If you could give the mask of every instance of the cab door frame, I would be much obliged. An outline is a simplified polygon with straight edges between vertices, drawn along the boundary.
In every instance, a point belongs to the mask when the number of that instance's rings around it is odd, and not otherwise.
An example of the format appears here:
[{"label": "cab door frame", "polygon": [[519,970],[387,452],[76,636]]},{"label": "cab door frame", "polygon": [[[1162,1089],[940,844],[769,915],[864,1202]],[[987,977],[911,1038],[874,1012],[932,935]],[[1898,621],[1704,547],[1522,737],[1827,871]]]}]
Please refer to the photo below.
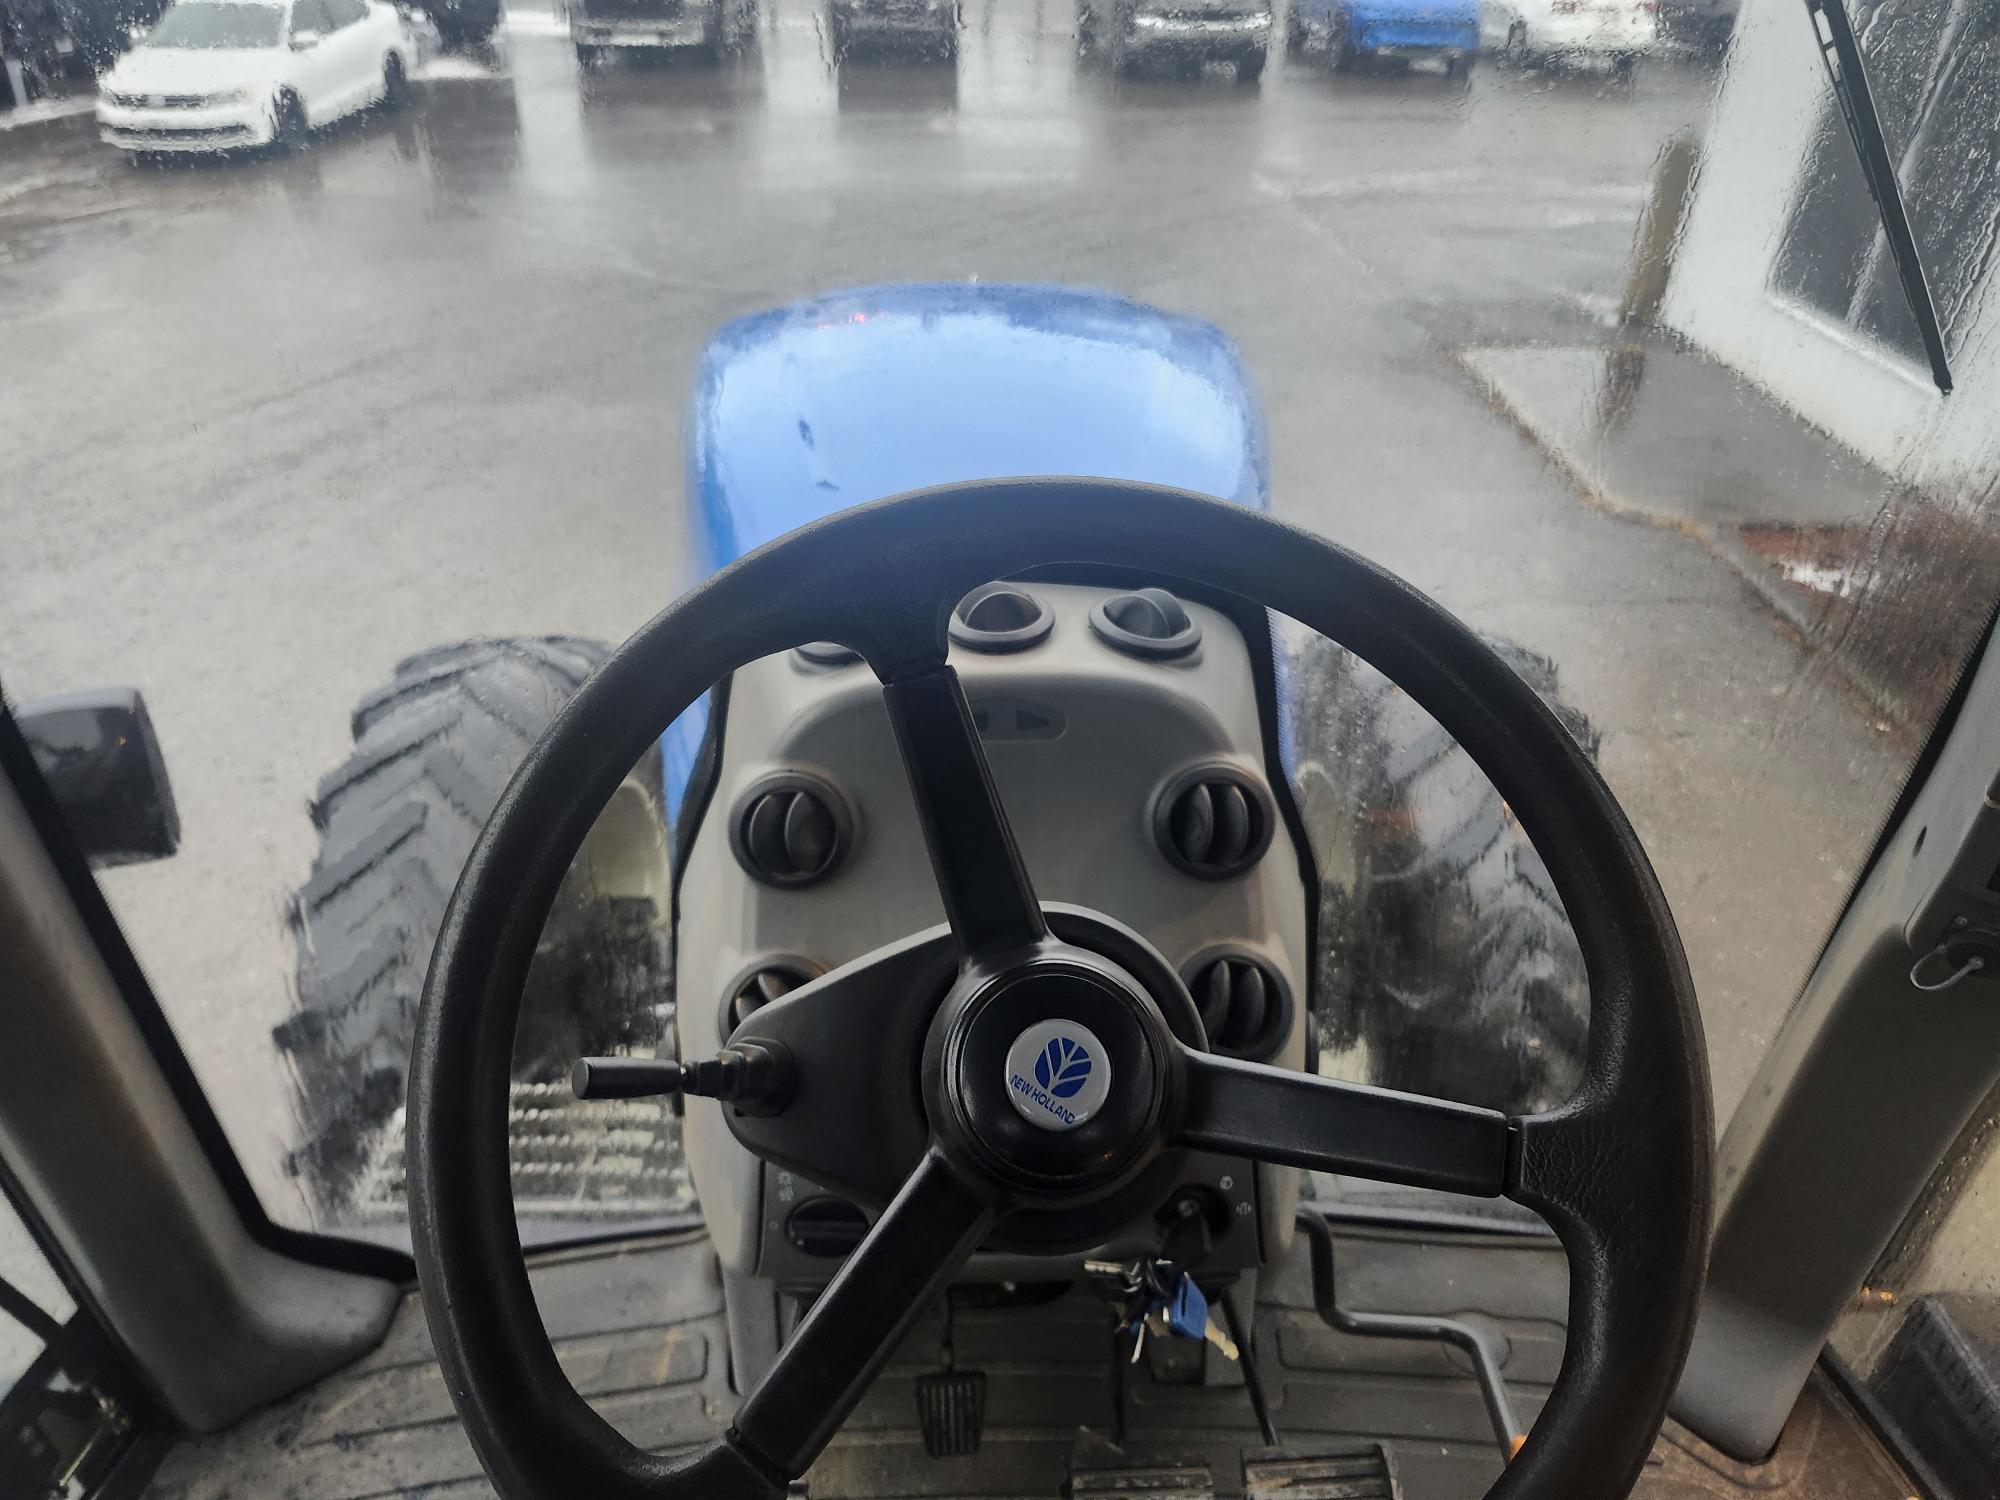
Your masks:
[{"label": "cab door frame", "polygon": [[407,1253],[284,1229],[266,1216],[42,777],[11,713],[0,704],[0,992],[8,996],[7,1046],[0,1046],[0,1164],[19,1209],[54,1264],[68,1269],[79,1308],[86,1308],[172,1421],[191,1431],[210,1431],[353,1360],[380,1340],[413,1272]]},{"label": "cab door frame", "polygon": [[[1917,1210],[1974,1113],[2000,1086],[2000,680],[2000,657],[1989,616],[1985,635],[1914,769],[1864,875],[1724,1132],[1719,1153],[1717,1220],[1702,1311],[1672,1414],[1725,1452],[1749,1462],[1770,1452],[1837,1324],[1904,1222]],[[1983,951],[1995,955],[1975,969],[1963,960]]]}]

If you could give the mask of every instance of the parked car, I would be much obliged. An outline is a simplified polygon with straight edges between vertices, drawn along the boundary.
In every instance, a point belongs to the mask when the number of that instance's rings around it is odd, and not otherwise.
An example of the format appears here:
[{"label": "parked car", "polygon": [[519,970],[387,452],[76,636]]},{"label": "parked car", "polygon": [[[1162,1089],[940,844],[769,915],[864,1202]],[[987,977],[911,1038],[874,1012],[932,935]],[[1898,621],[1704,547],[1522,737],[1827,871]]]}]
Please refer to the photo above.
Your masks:
[{"label": "parked car", "polygon": [[1658,0],[1481,0],[1480,35],[1481,45],[1511,63],[1524,64],[1556,58],[1602,58],[1621,71],[1629,71],[1639,58],[1657,49],[1660,33]]},{"label": "parked car", "polygon": [[116,147],[143,152],[209,150],[271,145],[287,150],[303,142],[309,131],[368,106],[401,104],[414,63],[414,44],[398,10],[377,0],[182,0],[165,11],[157,25],[102,78],[97,109],[101,138]]},{"label": "parked car", "polygon": [[610,49],[700,47],[719,60],[748,46],[754,38],[757,18],[756,0],[568,0],[565,7],[571,39],[579,62],[587,67],[601,60]]},{"label": "parked car", "polygon": [[1663,37],[1690,47],[1703,56],[1714,58],[1721,55],[1733,34],[1741,0],[1662,0],[1660,11],[1660,29]]},{"label": "parked car", "polygon": [[441,44],[447,48],[468,48],[488,43],[498,28],[502,13],[501,0],[416,0],[417,5],[426,12],[438,33]]},{"label": "parked car", "polygon": [[855,41],[905,42],[955,58],[963,16],[960,0],[829,0],[829,31],[835,58],[845,56]]},{"label": "parked car", "polygon": [[1262,77],[1273,19],[1270,0],[1079,0],[1078,23],[1079,46],[1086,52],[1101,49],[1114,71],[1125,72],[1142,60],[1171,60],[1194,65],[1210,60],[1233,62],[1239,81],[1250,83]]},{"label": "parked car", "polygon": [[1450,77],[1464,77],[1470,70],[1479,45],[1479,0],[1294,0],[1287,22],[1287,50],[1297,55],[1315,41],[1323,42],[1335,70],[1347,72],[1366,59],[1440,59]]}]

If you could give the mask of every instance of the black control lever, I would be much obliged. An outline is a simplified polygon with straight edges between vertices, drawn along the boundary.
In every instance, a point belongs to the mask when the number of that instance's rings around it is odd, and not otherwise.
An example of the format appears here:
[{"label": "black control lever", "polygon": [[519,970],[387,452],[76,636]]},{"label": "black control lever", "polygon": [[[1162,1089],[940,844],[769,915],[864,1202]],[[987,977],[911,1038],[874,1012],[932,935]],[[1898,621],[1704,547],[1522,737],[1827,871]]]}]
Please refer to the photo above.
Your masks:
[{"label": "black control lever", "polygon": [[688,1095],[728,1101],[743,1115],[779,1114],[792,1099],[796,1081],[790,1053],[777,1042],[748,1039],[725,1047],[715,1058],[684,1063],[669,1059],[603,1057],[579,1059],[571,1072],[573,1095],[582,1100],[606,1100]]}]

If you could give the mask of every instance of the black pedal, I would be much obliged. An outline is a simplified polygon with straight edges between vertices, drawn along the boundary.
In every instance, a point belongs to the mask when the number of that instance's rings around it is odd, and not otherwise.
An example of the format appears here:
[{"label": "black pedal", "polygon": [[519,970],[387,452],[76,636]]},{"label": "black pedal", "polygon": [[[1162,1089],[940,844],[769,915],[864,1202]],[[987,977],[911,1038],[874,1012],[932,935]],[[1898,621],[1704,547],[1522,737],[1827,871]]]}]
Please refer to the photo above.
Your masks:
[{"label": "black pedal", "polygon": [[915,1397],[925,1449],[931,1458],[966,1456],[977,1452],[981,1443],[987,1392],[987,1377],[983,1371],[949,1369],[921,1375],[915,1383]]},{"label": "black pedal", "polygon": [[1272,1451],[1253,1457],[1246,1455],[1243,1464],[1244,1500],[1402,1500],[1402,1491],[1391,1454],[1384,1445],[1372,1441]]}]

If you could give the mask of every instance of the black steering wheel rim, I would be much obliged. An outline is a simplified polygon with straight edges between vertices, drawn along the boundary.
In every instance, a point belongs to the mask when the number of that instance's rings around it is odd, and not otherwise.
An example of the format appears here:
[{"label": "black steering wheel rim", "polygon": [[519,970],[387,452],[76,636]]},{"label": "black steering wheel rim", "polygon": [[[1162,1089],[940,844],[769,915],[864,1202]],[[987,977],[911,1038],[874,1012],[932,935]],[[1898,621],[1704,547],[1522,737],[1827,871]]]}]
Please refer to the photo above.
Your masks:
[{"label": "black steering wheel rim", "polygon": [[835,639],[858,650],[887,685],[941,669],[950,607],[975,585],[1053,563],[1118,566],[1225,591],[1273,608],[1351,649],[1396,681],[1458,740],[1508,801],[1545,861],[1577,934],[1591,985],[1591,1023],[1582,1083],[1561,1108],[1508,1123],[1507,1194],[1544,1215],[1570,1258],[1570,1319],[1561,1374],[1525,1446],[1489,1491],[1490,1500],[1624,1495],[1635,1481],[1663,1416],[1691,1336],[1709,1223],[1712,1135],[1706,1061],[1690,978],[1665,900],[1635,835],[1593,767],[1540,699],[1468,628],[1401,580],[1334,544],[1251,510],[1178,490],[1095,479],[1025,479],[944,486],[856,508],[812,524],[742,558],[668,606],[600,667],[524,761],[474,848],[442,926],[415,1038],[408,1099],[412,1230],[426,1311],[449,1388],[492,1480],[507,1499],[571,1493],[670,1500],[775,1495],[838,1423],[820,1422],[775,1462],[753,1442],[720,1441],[691,1458],[665,1459],[631,1447],[576,1394],[557,1365],[527,1279],[511,1197],[505,1117],[513,1034],[526,973],[554,894],[603,803],[664,725],[735,668],[815,639]]}]

